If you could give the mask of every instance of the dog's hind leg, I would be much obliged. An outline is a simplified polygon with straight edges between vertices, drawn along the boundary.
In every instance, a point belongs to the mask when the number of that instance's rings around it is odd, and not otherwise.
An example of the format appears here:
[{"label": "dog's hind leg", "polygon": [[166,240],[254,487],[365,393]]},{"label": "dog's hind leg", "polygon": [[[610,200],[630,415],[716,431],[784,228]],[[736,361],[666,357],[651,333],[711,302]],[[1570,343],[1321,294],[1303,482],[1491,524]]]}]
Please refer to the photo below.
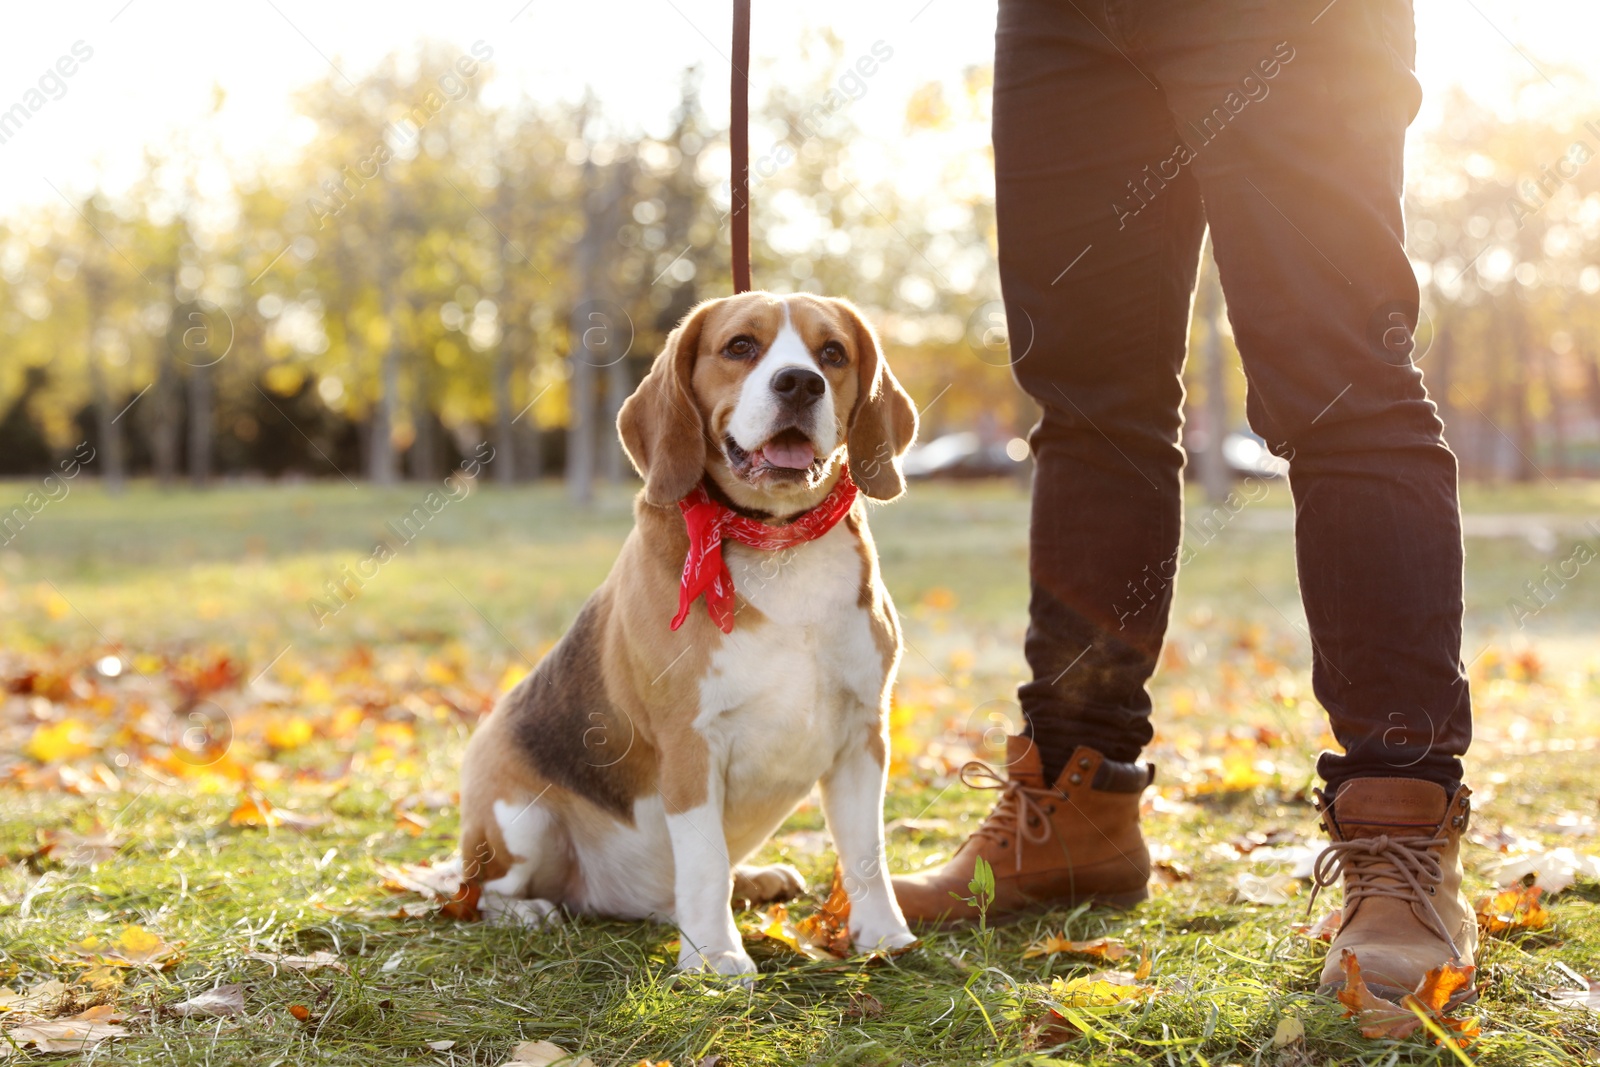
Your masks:
[{"label": "dog's hind leg", "polygon": [[561,920],[560,901],[570,865],[570,843],[560,817],[533,798],[519,801],[494,800],[487,810],[463,811],[462,850],[464,874],[481,886],[480,907],[487,921],[537,927]]},{"label": "dog's hind leg", "polygon": [[787,901],[803,895],[807,888],[804,878],[796,868],[788,864],[776,864],[768,866],[742,864],[733,868],[733,881],[732,900],[736,905],[744,907]]}]

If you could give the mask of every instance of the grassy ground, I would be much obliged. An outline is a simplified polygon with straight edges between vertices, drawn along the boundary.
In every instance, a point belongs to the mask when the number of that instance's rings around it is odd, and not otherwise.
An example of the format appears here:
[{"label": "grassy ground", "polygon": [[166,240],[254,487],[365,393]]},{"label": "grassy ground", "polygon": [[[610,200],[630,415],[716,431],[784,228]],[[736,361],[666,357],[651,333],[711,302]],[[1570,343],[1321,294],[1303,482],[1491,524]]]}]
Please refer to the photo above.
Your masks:
[{"label": "grassy ground", "polygon": [[[453,850],[455,764],[473,722],[558,634],[606,570],[631,520],[621,493],[578,515],[553,488],[477,492],[448,504],[342,605],[326,591],[422,499],[425,490],[357,491],[341,484],[164,494],[143,486],[114,501],[85,485],[43,509],[0,554],[0,862],[0,986],[23,992],[50,978],[68,983],[67,1013],[110,1002],[130,1032],[81,1055],[87,1063],[502,1064],[517,1041],[548,1038],[605,1066],[669,1059],[675,1064],[942,1063],[1398,1064],[1456,1062],[1426,1039],[1370,1040],[1313,993],[1324,945],[1290,930],[1304,910],[1305,889],[1280,906],[1238,900],[1237,876],[1287,870],[1283,851],[1252,850],[1251,830],[1291,847],[1317,840],[1306,791],[1325,726],[1309,692],[1307,650],[1287,533],[1249,522],[1229,523],[1184,572],[1157,695],[1157,780],[1145,826],[1158,851],[1191,872],[1130,913],[1060,912],[1001,932],[936,935],[891,964],[806,962],[770,939],[748,941],[763,973],[751,996],[674,979],[671,928],[584,920],[539,933],[395,913],[417,899],[386,891],[384,865],[443,860]],[[1469,544],[1468,649],[1481,725],[1471,767],[1479,811],[1467,856],[1472,893],[1489,891],[1483,867],[1507,841],[1596,851],[1594,745],[1600,734],[1600,573],[1585,566],[1522,628],[1507,605],[1587,536],[1546,520],[1600,516],[1593,487],[1469,493],[1474,512],[1541,516]],[[909,640],[895,712],[891,861],[913,869],[948,855],[989,801],[954,784],[954,770],[1014,720],[1023,618],[1026,498],[1012,486],[922,487],[872,519]],[[1562,1064],[1600,1060],[1600,1014],[1553,1004],[1544,991],[1573,984],[1560,967],[1600,976],[1600,884],[1585,879],[1553,900],[1550,928],[1490,941],[1480,961],[1482,1037],[1467,1053],[1482,1064]],[[1069,957],[1023,958],[1032,939],[1061,931],[1077,939],[1112,934],[1150,955],[1153,997],[1080,1013],[1078,1036],[1042,1030],[1053,977],[1083,975],[1105,964]],[[824,886],[832,863],[818,810],[804,805],[767,849]],[[164,1009],[220,982],[243,985],[243,1014],[181,1018]],[[337,966],[305,971],[249,956],[333,954]],[[107,948],[129,924],[161,939],[155,949]],[[1271,1044],[1285,1015],[1303,1023],[1305,1043]],[[197,728],[211,745],[199,759],[174,741]],[[21,499],[30,486],[0,483],[0,504]],[[1285,508],[1281,486],[1250,509]]]}]

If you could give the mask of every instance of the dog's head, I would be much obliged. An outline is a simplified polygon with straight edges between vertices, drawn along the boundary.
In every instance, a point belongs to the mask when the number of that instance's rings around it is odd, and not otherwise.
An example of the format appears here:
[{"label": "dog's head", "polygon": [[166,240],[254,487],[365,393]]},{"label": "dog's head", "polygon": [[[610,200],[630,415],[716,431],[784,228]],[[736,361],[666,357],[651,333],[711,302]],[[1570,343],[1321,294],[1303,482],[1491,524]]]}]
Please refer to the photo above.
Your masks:
[{"label": "dog's head", "polygon": [[623,446],[644,479],[647,502],[663,507],[679,501],[708,475],[734,503],[778,515],[794,514],[817,504],[835,483],[839,461],[848,460],[853,478],[866,495],[887,501],[905,490],[899,460],[916,435],[917,412],[885,362],[875,334],[852,304],[840,299],[753,292],[699,304],[672,332],[643,382],[622,406],[618,421]]}]

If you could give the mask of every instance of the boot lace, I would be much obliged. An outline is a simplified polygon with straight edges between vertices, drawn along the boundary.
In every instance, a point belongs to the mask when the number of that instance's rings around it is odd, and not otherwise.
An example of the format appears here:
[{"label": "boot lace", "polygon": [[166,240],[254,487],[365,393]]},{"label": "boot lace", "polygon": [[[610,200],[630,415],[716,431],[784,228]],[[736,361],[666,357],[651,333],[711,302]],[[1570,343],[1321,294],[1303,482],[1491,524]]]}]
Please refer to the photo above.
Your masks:
[{"label": "boot lace", "polygon": [[1051,790],[1032,788],[1012,779],[1008,779],[980,761],[969,761],[960,769],[959,776],[964,785],[974,789],[999,790],[1001,794],[994,808],[972,835],[972,839],[992,839],[1003,849],[1014,841],[1014,862],[1021,868],[1023,843],[1041,844],[1049,840],[1052,832],[1049,817],[1055,806],[1047,800],[1056,794]]},{"label": "boot lace", "polygon": [[1379,835],[1332,842],[1318,857],[1313,868],[1313,889],[1308,905],[1308,913],[1322,890],[1343,878],[1346,911],[1365,897],[1386,897],[1421,905],[1426,922],[1432,932],[1451,947],[1452,953],[1459,959],[1460,950],[1431,901],[1432,888],[1441,882],[1443,872],[1439,849],[1448,843],[1446,838],[1395,837]]}]

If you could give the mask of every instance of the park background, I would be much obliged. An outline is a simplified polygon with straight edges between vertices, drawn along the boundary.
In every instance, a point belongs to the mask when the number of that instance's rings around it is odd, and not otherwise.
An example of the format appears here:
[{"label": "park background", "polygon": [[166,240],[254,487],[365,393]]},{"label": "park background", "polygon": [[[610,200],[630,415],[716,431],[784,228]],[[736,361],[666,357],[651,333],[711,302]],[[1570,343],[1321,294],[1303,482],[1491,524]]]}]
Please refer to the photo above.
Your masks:
[{"label": "park background", "polygon": [[[627,534],[634,478],[615,441],[613,416],[675,321],[696,301],[729,292],[726,10],[709,3],[356,7],[267,1],[226,7],[117,1],[26,14],[0,44],[0,423],[0,1032],[24,1017],[118,1012],[95,1062],[504,1063],[517,1041],[547,1039],[610,1063],[984,1062],[1445,1063],[1428,1037],[1372,1041],[1312,995],[1322,944],[1299,931],[1314,830],[1312,758],[1330,739],[1309,688],[1310,650],[1296,588],[1287,483],[1246,469],[1242,375],[1209,260],[1197,295],[1188,382],[1189,554],[1156,687],[1158,779],[1146,816],[1161,867],[1154,902],[1128,916],[1063,912],[993,935],[939,935],[891,967],[800,958],[742,914],[765,977],[753,999],[690,995],[669,984],[672,930],[583,921],[553,932],[492,929],[451,918],[455,769],[469,729],[562,633]],[[1416,352],[1463,469],[1467,541],[1467,662],[1479,715],[1470,888],[1484,896],[1528,865],[1552,902],[1543,923],[1515,922],[1484,951],[1477,1060],[1560,1064],[1600,1054],[1594,1011],[1555,996],[1600,971],[1600,862],[1595,862],[1600,523],[1600,76],[1591,52],[1600,14],[1583,4],[1419,3],[1419,72],[1427,96],[1408,149],[1408,246],[1424,295]],[[847,296],[866,309],[923,415],[923,437],[967,450],[988,477],[923,479],[871,520],[908,639],[892,722],[891,854],[910,868],[947,856],[988,800],[956,786],[956,770],[1016,726],[1025,599],[1026,431],[1035,413],[1011,380],[995,268],[988,112],[993,5],[916,0],[860,10],[841,4],[755,11],[752,144],[755,284]],[[1062,986],[1115,962],[1025,951],[1046,934],[1115,937],[1152,962],[1149,992],[1060,1013]],[[769,848],[825,888],[832,861],[818,811],[803,807]],[[218,984],[240,998],[216,1016],[173,1009]]]}]

